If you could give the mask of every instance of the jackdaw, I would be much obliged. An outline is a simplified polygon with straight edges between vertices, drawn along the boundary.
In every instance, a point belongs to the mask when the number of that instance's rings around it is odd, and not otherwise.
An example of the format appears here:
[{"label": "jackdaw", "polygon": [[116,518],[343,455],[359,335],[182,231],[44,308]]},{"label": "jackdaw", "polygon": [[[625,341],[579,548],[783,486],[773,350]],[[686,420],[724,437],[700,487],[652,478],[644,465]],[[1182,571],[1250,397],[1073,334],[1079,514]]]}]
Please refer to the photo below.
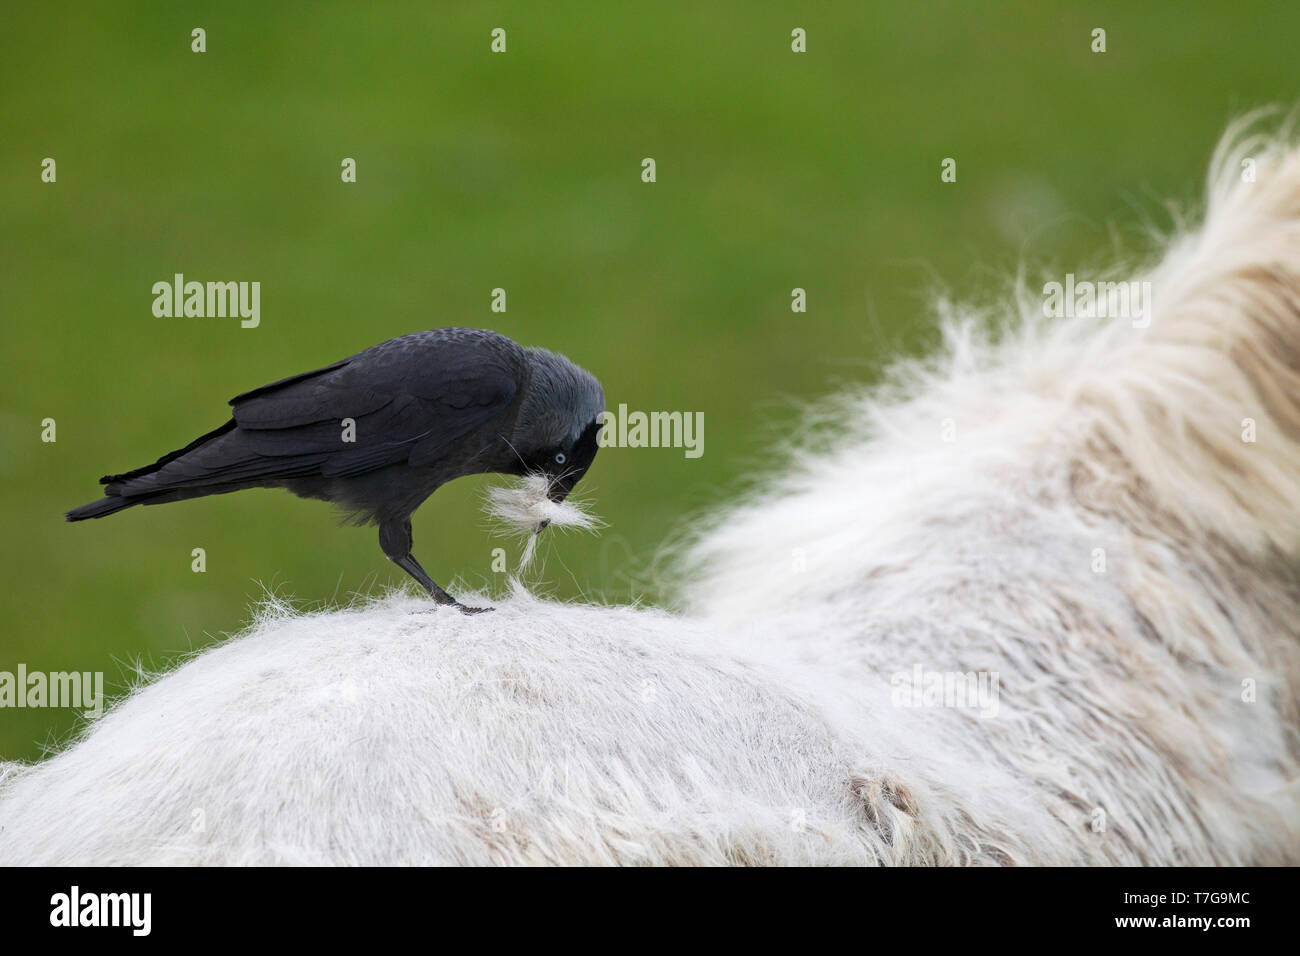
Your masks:
[{"label": "jackdaw", "polygon": [[589,468],[596,453],[605,395],[597,379],[562,356],[540,348],[524,348],[505,336],[486,330],[448,328],[419,332],[388,340],[326,367],[286,378],[235,396],[231,420],[153,464],[100,479],[107,496],[66,513],[69,522],[102,517],[138,504],[152,505],[252,488],[281,487],[299,496],[333,502],[357,524],[377,524],[384,554],[419,582],[436,602],[472,612],[436,584],[412,555],[411,515],[438,487],[458,477],[486,473],[542,476],[549,482],[548,498],[561,503]]}]

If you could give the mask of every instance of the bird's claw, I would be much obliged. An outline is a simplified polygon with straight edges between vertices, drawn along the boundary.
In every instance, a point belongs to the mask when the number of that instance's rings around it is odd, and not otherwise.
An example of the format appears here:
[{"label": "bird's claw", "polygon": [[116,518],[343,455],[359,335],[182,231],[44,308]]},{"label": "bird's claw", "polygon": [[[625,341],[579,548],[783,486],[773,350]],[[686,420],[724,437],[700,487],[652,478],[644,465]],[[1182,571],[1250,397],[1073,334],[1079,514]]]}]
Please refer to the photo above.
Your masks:
[{"label": "bird's claw", "polygon": [[434,613],[444,608],[454,608],[467,615],[479,614],[494,611],[494,607],[472,607],[462,604],[458,601],[446,602],[435,602],[433,606],[422,609],[414,613]]}]

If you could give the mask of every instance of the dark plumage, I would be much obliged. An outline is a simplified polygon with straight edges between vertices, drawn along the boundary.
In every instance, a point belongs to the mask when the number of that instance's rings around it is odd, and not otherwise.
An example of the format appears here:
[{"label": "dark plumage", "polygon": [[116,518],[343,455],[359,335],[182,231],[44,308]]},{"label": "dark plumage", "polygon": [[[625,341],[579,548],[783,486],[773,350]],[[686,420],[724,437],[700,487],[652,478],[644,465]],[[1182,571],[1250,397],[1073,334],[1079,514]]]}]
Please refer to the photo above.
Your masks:
[{"label": "dark plumage", "polygon": [[[551,481],[549,497],[561,502],[587,470],[595,455],[604,396],[598,380],[563,357],[542,349],[523,347],[492,331],[452,328],[415,333],[386,341],[324,368],[286,378],[235,396],[231,420],[151,465],[101,478],[106,497],[66,513],[69,521],[101,517],[138,504],[151,505],[258,487],[282,487],[297,495],[333,502],[360,524],[377,523],[383,552],[424,586],[438,603],[462,606],[430,579],[412,555],[411,513],[441,485],[456,478],[479,473],[543,474]],[[354,440],[347,442],[349,418],[353,422]]]}]

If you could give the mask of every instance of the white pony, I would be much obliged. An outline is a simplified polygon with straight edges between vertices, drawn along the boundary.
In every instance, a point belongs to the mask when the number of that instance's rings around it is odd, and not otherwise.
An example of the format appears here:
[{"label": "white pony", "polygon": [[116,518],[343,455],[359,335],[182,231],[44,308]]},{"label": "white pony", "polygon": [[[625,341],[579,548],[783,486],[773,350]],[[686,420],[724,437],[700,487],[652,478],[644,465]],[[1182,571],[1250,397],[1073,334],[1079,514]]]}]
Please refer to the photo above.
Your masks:
[{"label": "white pony", "polygon": [[1043,298],[1026,294],[993,336],[986,318],[950,309],[942,357],[900,367],[886,387],[836,402],[786,472],[713,524],[686,554],[681,612],[547,603],[518,588],[491,614],[469,617],[398,595],[362,607],[304,616],[273,608],[253,628],[133,692],[63,752],[32,766],[0,766],[0,864],[727,864],[1300,864],[1300,507],[1300,153],[1238,129],[1215,156],[1204,225],[1181,236],[1147,276],[1154,297],[1143,317],[1043,319]]}]

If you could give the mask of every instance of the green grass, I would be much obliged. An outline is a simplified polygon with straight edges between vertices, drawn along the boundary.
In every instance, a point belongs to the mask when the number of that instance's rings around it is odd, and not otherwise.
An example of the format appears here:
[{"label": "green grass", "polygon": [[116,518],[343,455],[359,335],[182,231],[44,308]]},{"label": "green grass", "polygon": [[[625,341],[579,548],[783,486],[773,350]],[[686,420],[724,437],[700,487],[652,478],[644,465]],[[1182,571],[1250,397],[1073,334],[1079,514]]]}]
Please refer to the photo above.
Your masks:
[{"label": "green grass", "polygon": [[[490,326],[523,342],[558,349],[599,375],[612,405],[705,412],[705,456],[692,461],[676,450],[605,450],[583,487],[610,524],[602,536],[552,541],[544,580],[559,597],[658,598],[636,585],[658,544],[693,511],[724,501],[753,470],[782,466],[767,450],[792,420],[787,409],[933,341],[923,296],[937,277],[958,293],[982,292],[1021,260],[1071,267],[1110,247],[1112,223],[1131,242],[1165,196],[1195,199],[1210,148],[1229,117],[1255,105],[1296,101],[1300,6],[1271,3],[823,3],[747,3],[309,4],[42,4],[0,13],[0,303],[7,361],[0,382],[0,468],[5,514],[0,670],[100,670],[120,690],[128,660],[160,666],[239,627],[264,584],[311,605],[404,580],[381,556],[373,529],[338,528],[327,506],[265,491],[135,511],[98,523],[65,525],[61,512],[98,496],[97,476],[143,464],[220,423],[230,395],[406,332],[444,325]],[[416,552],[436,580],[500,586],[478,501],[484,480],[465,480],[442,491],[416,515]],[[150,286],[178,271],[195,278],[262,282],[262,327],[244,331],[231,319],[154,319]],[[0,758],[32,758],[75,725],[68,710],[0,710]],[[1089,30],[1107,28],[1109,52],[1089,53]],[[489,30],[507,28],[508,53],[489,53]],[[790,289],[808,289],[809,313],[791,314]],[[341,158],[358,160],[359,183],[340,183]],[[957,158],[958,183],[940,183],[939,161]],[[492,288],[508,289],[508,313],[489,312]],[[808,30],[808,53],[790,53],[792,27]],[[208,53],[189,52],[192,27],[206,28]],[[657,159],[658,183],[640,182],[642,157]],[[39,182],[44,156],[58,161],[56,185]],[[207,573],[190,572],[192,548],[207,549]],[[56,418],[58,443],[40,442],[40,422]]]}]

